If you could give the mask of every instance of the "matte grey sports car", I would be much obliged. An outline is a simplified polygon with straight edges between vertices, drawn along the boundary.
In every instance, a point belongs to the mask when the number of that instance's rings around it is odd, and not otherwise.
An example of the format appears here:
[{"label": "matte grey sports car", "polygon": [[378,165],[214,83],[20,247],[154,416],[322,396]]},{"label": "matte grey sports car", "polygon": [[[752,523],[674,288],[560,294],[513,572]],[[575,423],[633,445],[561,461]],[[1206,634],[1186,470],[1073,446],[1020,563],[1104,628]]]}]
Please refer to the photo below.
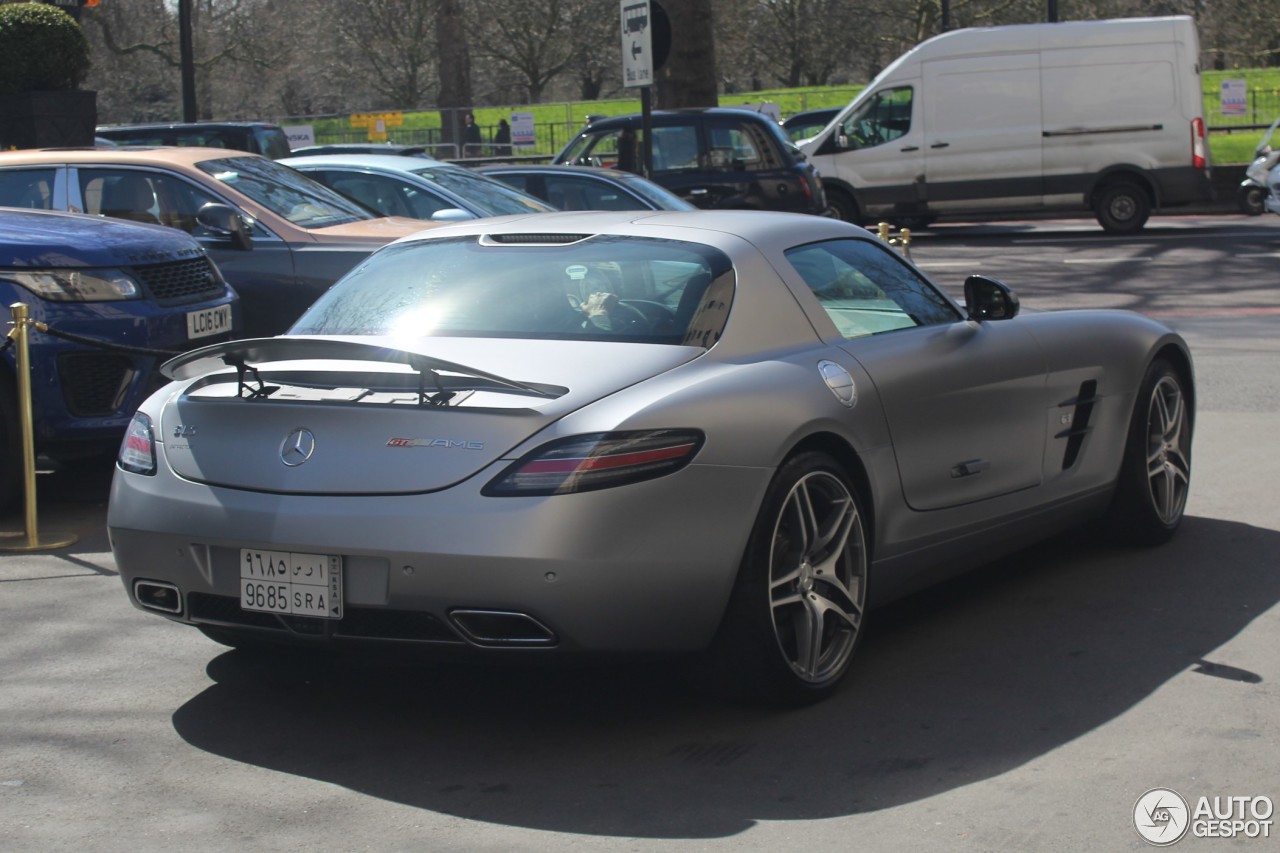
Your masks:
[{"label": "matte grey sports car", "polygon": [[1180,336],[1141,314],[1103,310],[1021,314],[1011,289],[989,278],[970,276],[960,307],[884,243],[841,221],[795,213],[701,212],[546,213],[444,226],[381,248],[323,295],[285,336],[216,344],[172,359],[163,369],[174,381],[143,404],[121,449],[109,508],[109,535],[131,601],[233,646],[390,644],[512,657],[594,652],[687,652],[705,678],[759,698],[799,704],[829,695],[849,667],[869,607],[1087,520],[1100,517],[1132,541],[1162,543],[1179,527],[1189,486],[1194,393],[1191,356]]}]

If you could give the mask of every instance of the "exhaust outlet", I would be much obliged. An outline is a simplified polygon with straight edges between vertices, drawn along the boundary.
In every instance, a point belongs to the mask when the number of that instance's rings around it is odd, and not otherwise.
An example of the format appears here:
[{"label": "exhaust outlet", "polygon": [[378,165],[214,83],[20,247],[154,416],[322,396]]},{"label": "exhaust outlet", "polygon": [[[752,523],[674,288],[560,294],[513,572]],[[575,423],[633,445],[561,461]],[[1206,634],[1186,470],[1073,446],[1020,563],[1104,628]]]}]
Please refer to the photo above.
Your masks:
[{"label": "exhaust outlet", "polygon": [[557,642],[557,637],[552,631],[528,614],[506,611],[465,609],[451,611],[449,615],[454,626],[472,643],[482,646],[551,646]]},{"label": "exhaust outlet", "polygon": [[144,580],[137,580],[134,584],[133,591],[135,600],[145,609],[171,614],[180,614],[182,610],[182,600],[180,592],[175,585],[163,582]]}]

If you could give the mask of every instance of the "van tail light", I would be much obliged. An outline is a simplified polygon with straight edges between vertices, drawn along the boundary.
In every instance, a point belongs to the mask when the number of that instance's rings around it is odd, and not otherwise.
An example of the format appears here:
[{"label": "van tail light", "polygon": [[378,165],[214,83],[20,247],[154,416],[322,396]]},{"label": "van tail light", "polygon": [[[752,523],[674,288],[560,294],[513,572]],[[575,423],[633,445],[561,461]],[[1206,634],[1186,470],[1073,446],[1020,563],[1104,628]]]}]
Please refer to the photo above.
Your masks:
[{"label": "van tail light", "polygon": [[1205,169],[1208,163],[1207,156],[1207,149],[1204,120],[1198,116],[1191,121],[1193,168],[1198,169]]},{"label": "van tail light", "polygon": [[585,434],[552,441],[535,449],[511,465],[483,488],[482,494],[490,497],[556,495],[597,490],[649,480],[678,471],[688,464],[702,446],[705,436],[698,430],[666,429],[640,431]]},{"label": "van tail light", "polygon": [[122,442],[117,460],[121,469],[134,473],[153,476],[157,471],[152,422],[148,416],[139,412],[135,413]]}]

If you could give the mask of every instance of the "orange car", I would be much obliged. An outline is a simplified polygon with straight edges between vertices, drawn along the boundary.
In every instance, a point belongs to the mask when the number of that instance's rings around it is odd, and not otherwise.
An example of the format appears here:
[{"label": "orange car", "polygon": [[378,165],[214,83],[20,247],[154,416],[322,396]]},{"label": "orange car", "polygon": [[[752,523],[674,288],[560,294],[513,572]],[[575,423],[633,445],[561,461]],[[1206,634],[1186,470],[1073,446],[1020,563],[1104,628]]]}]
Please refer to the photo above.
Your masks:
[{"label": "orange car", "polygon": [[32,150],[0,152],[0,206],[81,212],[169,226],[186,231],[204,245],[227,280],[240,294],[247,336],[280,334],[330,285],[377,247],[435,224],[411,219],[381,217],[291,169],[259,155],[220,148],[143,148]]}]

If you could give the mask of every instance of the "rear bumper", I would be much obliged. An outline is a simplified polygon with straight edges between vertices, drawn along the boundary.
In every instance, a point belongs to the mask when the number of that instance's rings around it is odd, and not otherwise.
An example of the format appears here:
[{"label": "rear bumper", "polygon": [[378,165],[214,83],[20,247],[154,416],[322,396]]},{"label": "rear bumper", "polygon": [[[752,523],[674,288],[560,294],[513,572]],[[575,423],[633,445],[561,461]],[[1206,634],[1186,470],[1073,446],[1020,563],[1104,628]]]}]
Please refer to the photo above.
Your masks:
[{"label": "rear bumper", "polygon": [[[499,462],[459,487],[431,494],[369,497],[271,495],[200,486],[165,473],[150,478],[117,470],[107,524],[117,565],[132,602],[139,607],[137,580],[173,585],[181,600],[174,612],[145,608],[178,622],[253,630],[274,638],[328,645],[384,643],[445,648],[627,653],[689,651],[707,646],[719,624],[770,470],[695,465],[657,480],[589,493],[538,498],[484,498],[478,491],[505,463]],[[338,620],[264,614],[240,609],[240,548],[340,555],[343,563],[343,618]],[[504,614],[496,620],[461,617],[463,611]]]}]

